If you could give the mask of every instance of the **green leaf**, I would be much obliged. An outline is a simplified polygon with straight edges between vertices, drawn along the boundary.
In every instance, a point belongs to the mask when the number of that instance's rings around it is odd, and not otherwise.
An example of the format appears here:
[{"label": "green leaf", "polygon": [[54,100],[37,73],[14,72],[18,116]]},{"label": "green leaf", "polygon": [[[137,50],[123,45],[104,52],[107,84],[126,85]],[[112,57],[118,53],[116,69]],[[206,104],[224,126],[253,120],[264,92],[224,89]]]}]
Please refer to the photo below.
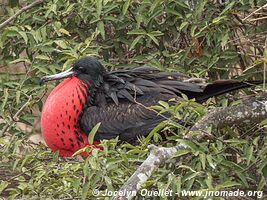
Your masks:
[{"label": "green leaf", "polygon": [[159,101],[158,103],[166,109],[169,109],[169,104],[168,103],[163,101]]},{"label": "green leaf", "polygon": [[58,31],[66,35],[71,36],[69,32],[70,31],[65,30],[67,29],[62,28],[61,27]]},{"label": "green leaf", "polygon": [[193,179],[200,174],[202,173],[200,172],[193,172],[195,173],[191,173],[191,175],[190,175],[186,177],[185,177],[184,181],[187,181]]},{"label": "green leaf", "polygon": [[187,27],[189,23],[186,21],[184,23],[183,21],[179,28],[180,31]]},{"label": "green leaf", "polygon": [[150,37],[155,44],[159,45],[159,42],[155,36],[149,33],[147,35]]},{"label": "green leaf", "polygon": [[262,191],[265,186],[267,185],[266,181],[264,177],[261,177],[260,183],[259,181],[257,188],[257,191]]},{"label": "green leaf", "polygon": [[100,17],[102,9],[102,0],[97,0],[96,2],[96,6],[97,16]]},{"label": "green leaf", "polygon": [[25,42],[26,45],[28,42],[28,38],[26,33],[22,31],[17,32],[21,35]]},{"label": "green leaf", "polygon": [[161,6],[158,5],[164,1],[160,0],[155,0],[150,8],[149,12],[152,13],[153,13],[154,9]]},{"label": "green leaf", "polygon": [[80,154],[84,152],[87,152],[87,149],[90,147],[87,146],[85,147],[80,149],[75,152],[74,153],[72,156],[73,157]]},{"label": "green leaf", "polygon": [[146,144],[147,144],[151,138],[152,138],[154,134],[158,132],[158,131],[162,129],[166,126],[166,122],[164,121],[160,123],[148,134],[149,135],[145,138],[146,139],[142,141]]},{"label": "green leaf", "polygon": [[267,146],[264,147],[264,148],[259,151],[258,156],[259,157],[266,156],[267,152]]},{"label": "green leaf", "polygon": [[248,175],[247,174],[240,172],[236,172],[236,174],[240,179],[245,186],[245,187],[249,187],[248,183],[246,179],[246,176],[244,175]]},{"label": "green leaf", "polygon": [[248,146],[250,147],[246,148],[245,155],[246,155],[247,165],[249,165],[253,154],[253,146]]},{"label": "green leaf", "polygon": [[98,165],[95,157],[90,156],[89,158],[89,162],[90,166],[93,170],[97,170],[98,169]]},{"label": "green leaf", "polygon": [[191,167],[186,165],[185,165],[181,165],[177,168],[188,169],[192,172],[195,173],[197,172]]},{"label": "green leaf", "polygon": [[38,59],[43,60],[51,60],[48,56],[44,55],[38,55],[34,58]]},{"label": "green leaf", "polygon": [[221,15],[225,14],[225,12],[229,11],[229,12],[233,11],[231,10],[232,8],[236,2],[237,1],[232,1],[232,2],[228,4],[225,8],[220,14]]},{"label": "green leaf", "polygon": [[207,155],[206,157],[209,164],[213,169],[216,169],[216,163],[214,163],[211,155]]},{"label": "green leaf", "polygon": [[227,17],[225,16],[221,16],[223,17],[217,17],[212,20],[213,25],[214,24],[218,24]]},{"label": "green leaf", "polygon": [[227,139],[229,140],[224,140],[225,143],[238,144],[247,144],[247,140],[241,139]]},{"label": "green leaf", "polygon": [[104,22],[103,21],[99,21],[97,24],[97,28],[100,32],[101,35],[103,39],[105,39],[105,35]]},{"label": "green leaf", "polygon": [[258,171],[263,174],[264,174],[266,169],[267,169],[267,160],[263,160],[258,166]]},{"label": "green leaf", "polygon": [[179,149],[181,150],[177,150],[176,154],[175,152],[175,157],[179,157],[187,154],[191,152],[189,149]]},{"label": "green leaf", "polygon": [[57,8],[57,4],[52,4],[51,9],[52,12],[56,15],[57,15],[57,10],[56,12]]},{"label": "green leaf", "polygon": [[200,153],[199,156],[202,166],[203,170],[207,169],[206,168],[206,155],[204,153]]},{"label": "green leaf", "polygon": [[223,183],[218,185],[217,185],[215,189],[217,190],[221,190],[222,189],[236,186],[240,186],[242,184],[232,181],[228,180]]},{"label": "green leaf", "polygon": [[63,49],[67,49],[67,45],[65,41],[63,40],[55,40],[54,42],[60,47]]},{"label": "green leaf", "polygon": [[155,110],[159,111],[166,110],[163,106],[157,105],[153,106],[149,106],[149,108]]},{"label": "green leaf", "polygon": [[148,34],[150,34],[156,37],[159,36],[161,36],[165,34],[160,31],[153,31]]},{"label": "green leaf", "polygon": [[213,181],[212,176],[210,172],[207,173],[207,179],[206,177],[205,181],[209,189],[213,189],[212,182]]},{"label": "green leaf", "polygon": [[223,160],[219,163],[221,164],[228,167],[229,168],[233,170],[238,170],[241,171],[245,169],[242,167],[242,166],[235,163],[231,161],[225,160]]},{"label": "green leaf", "polygon": [[185,9],[188,9],[188,5],[185,3],[183,3],[187,1],[183,1],[177,0],[174,2],[181,7]]},{"label": "green leaf", "polygon": [[93,144],[95,135],[97,132],[101,124],[101,122],[100,122],[96,124],[93,128],[88,135],[88,142],[89,144]]},{"label": "green leaf", "polygon": [[0,195],[3,191],[9,184],[7,181],[2,181],[1,179],[0,188]]},{"label": "green leaf", "polygon": [[126,1],[123,6],[122,11],[123,15],[125,15],[128,9],[131,2],[131,0],[126,0]]},{"label": "green leaf", "polygon": [[3,111],[6,105],[8,100],[9,94],[8,88],[5,88],[4,91],[4,96],[3,101],[1,107],[2,105],[2,109]]},{"label": "green leaf", "polygon": [[139,41],[143,38],[143,35],[140,35],[136,37],[132,43],[130,47],[130,50],[134,49],[134,48]]},{"label": "green leaf", "polygon": [[267,119],[264,119],[266,120],[261,121],[259,125],[263,126],[267,125]]},{"label": "green leaf", "polygon": [[187,102],[189,100],[187,96],[186,95],[182,93],[182,95],[181,93],[183,100],[184,98]]},{"label": "green leaf", "polygon": [[198,152],[196,151],[201,151],[200,147],[199,147],[193,142],[189,140],[183,139],[176,139],[176,141],[180,143],[186,145],[184,146],[190,147],[193,151]]},{"label": "green leaf", "polygon": [[46,67],[48,66],[38,65],[34,65],[34,68],[40,70],[38,71],[42,72],[46,74],[50,74],[52,72]]},{"label": "green leaf", "polygon": [[16,92],[16,104],[18,105],[20,102],[21,92],[22,91],[18,90]]},{"label": "green leaf", "polygon": [[82,193],[81,198],[83,200],[85,200],[90,187],[90,181],[89,181],[85,183],[82,189]]}]

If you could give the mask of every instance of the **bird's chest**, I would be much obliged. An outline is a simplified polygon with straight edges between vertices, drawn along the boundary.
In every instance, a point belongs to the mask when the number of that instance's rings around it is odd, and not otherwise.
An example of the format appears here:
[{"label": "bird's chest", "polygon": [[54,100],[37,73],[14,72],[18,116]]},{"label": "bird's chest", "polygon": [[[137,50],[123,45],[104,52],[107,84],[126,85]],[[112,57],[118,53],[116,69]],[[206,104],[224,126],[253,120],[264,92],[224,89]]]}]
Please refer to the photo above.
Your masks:
[{"label": "bird's chest", "polygon": [[[76,78],[69,78],[64,81],[55,88],[51,93],[47,99],[45,104],[43,108],[41,119],[41,124],[42,134],[47,145],[54,151],[58,151],[62,154],[71,154],[88,144],[86,134],[82,133],[78,125],[79,117],[82,111],[84,104],[86,100],[86,91],[80,82],[80,80]],[[62,155],[65,156],[72,156],[70,155]]]}]

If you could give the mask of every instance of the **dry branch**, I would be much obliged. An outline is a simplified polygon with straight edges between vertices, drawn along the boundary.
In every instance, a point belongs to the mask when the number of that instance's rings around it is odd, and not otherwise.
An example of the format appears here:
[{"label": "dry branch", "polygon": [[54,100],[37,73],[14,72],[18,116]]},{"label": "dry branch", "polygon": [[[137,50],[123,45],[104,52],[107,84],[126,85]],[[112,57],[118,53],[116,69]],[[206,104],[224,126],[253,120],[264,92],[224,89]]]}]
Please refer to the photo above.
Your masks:
[{"label": "dry branch", "polygon": [[[152,174],[153,171],[158,168],[161,164],[165,163],[168,159],[172,158],[178,150],[186,148],[186,146],[182,145],[180,145],[168,148],[164,147],[158,147],[154,145],[149,145],[148,148],[150,151],[150,153],[146,160],[141,164],[135,172],[121,188],[119,193],[127,194],[127,198],[126,196],[117,196],[113,198],[117,200],[132,199],[141,187],[143,183],[145,183]],[[127,193],[126,191],[131,191]]]},{"label": "dry branch", "polygon": [[[235,124],[250,123],[256,123],[261,121],[267,118],[267,97],[265,97],[260,100],[258,100],[252,97],[251,97],[245,101],[241,105],[221,108],[217,108],[213,109],[210,111],[199,120],[190,130],[192,133],[196,131],[199,131],[203,133],[203,135],[208,132],[209,128],[212,126],[219,128]],[[189,133],[186,137],[190,139],[190,134]],[[199,138],[199,140],[202,136],[202,134]]]},{"label": "dry branch", "polygon": [[241,20],[243,21],[247,20],[247,19],[259,11],[260,11],[265,8],[267,7],[267,4],[266,4],[262,6],[251,13],[243,19]]},{"label": "dry branch", "polygon": [[37,0],[32,3],[26,6],[22,7],[19,11],[9,18],[0,24],[0,29],[1,29],[8,25],[9,24],[15,19],[22,13],[30,9],[35,6],[40,4],[44,2],[46,0]]},{"label": "dry branch", "polygon": [[[206,133],[211,126],[224,127],[228,125],[245,123],[252,122],[259,122],[267,118],[267,95],[258,100],[256,98],[252,97],[243,102],[243,104],[236,106],[221,108],[216,108],[209,111],[190,129],[189,133],[186,138],[188,139],[192,139],[191,135],[195,135],[196,131],[203,133],[196,139],[200,140],[204,137]],[[153,171],[163,164],[168,160],[172,158],[178,150],[187,148],[186,146],[181,144],[176,146],[167,148],[165,147],[157,147],[153,145],[148,146],[150,153],[147,159],[140,165],[132,176],[128,180],[120,189],[117,196],[113,197],[113,200],[119,200],[132,199],[134,196],[140,189],[143,183],[145,183],[150,177]],[[125,194],[129,194],[127,196],[123,196]],[[120,194],[124,194],[123,195],[119,196]]]}]

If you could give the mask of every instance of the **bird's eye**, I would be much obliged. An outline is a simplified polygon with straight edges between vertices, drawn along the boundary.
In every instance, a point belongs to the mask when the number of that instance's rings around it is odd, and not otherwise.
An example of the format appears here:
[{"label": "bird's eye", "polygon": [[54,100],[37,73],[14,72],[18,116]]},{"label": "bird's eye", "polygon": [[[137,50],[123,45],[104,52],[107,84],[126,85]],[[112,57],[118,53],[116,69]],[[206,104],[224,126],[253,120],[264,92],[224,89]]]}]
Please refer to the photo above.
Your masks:
[{"label": "bird's eye", "polygon": [[78,70],[82,72],[84,72],[86,70],[82,67],[78,67]]}]

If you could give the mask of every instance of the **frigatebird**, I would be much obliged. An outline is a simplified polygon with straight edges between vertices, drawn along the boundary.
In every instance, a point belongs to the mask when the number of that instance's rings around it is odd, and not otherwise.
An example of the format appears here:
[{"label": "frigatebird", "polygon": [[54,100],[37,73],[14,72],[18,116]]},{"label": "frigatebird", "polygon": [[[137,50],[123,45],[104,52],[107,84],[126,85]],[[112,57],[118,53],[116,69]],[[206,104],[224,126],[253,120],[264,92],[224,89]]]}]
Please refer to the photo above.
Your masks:
[{"label": "frigatebird", "polygon": [[97,145],[101,140],[119,137],[120,140],[129,142],[135,140],[140,136],[147,136],[156,125],[164,120],[164,116],[159,115],[147,107],[155,105],[160,101],[167,101],[173,98],[179,99],[184,93],[190,99],[194,98],[197,102],[202,103],[211,97],[219,95],[239,89],[249,87],[263,82],[261,81],[251,81],[243,82],[235,80],[218,80],[204,85],[200,84],[183,74],[176,72],[163,72],[155,68],[145,66],[129,69],[124,69],[108,72],[98,60],[92,57],[85,57],[75,61],[71,68],[58,74],[42,77],[41,82],[61,79],[66,78],[49,95],[42,110],[41,121],[42,134],[47,145],[54,152],[59,151],[60,155],[66,157],[72,156],[76,151],[84,147],[88,146],[88,135],[90,131],[97,123],[101,122],[101,126],[95,136],[93,145]]}]

